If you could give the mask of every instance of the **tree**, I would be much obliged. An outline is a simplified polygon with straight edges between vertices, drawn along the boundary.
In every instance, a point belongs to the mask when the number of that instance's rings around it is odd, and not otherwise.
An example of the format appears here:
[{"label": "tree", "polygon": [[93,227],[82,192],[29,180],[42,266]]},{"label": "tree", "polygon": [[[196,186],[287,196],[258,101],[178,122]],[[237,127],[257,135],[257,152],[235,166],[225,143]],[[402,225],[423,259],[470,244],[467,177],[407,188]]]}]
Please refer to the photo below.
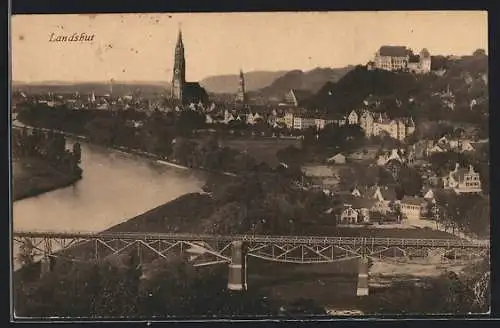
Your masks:
[{"label": "tree", "polygon": [[203,233],[227,235],[241,233],[249,228],[248,222],[246,221],[247,215],[247,209],[245,205],[237,202],[232,202],[223,205],[216,210],[208,219],[206,219],[203,225]]},{"label": "tree", "polygon": [[399,181],[402,191],[404,195],[411,196],[417,195],[421,192],[423,182],[420,173],[414,169],[409,167],[403,166],[400,172],[399,177]]},{"label": "tree", "polygon": [[108,145],[112,144],[114,140],[115,131],[117,127],[116,122],[112,119],[108,118],[104,118],[98,117],[89,122],[85,127],[85,129],[92,140],[101,143]]},{"label": "tree", "polygon": [[197,111],[187,110],[181,112],[176,121],[176,126],[180,134],[184,136],[190,134],[193,130],[202,128],[205,124],[205,116]]},{"label": "tree", "polygon": [[473,56],[477,57],[478,56],[486,56],[486,51],[483,49],[477,49],[473,52]]},{"label": "tree", "polygon": [[188,165],[189,167],[192,163],[193,155],[195,148],[195,143],[189,140],[182,138],[176,138],[173,147],[173,155],[176,161],[177,161],[183,165]]},{"label": "tree", "polygon": [[340,178],[339,179],[339,187],[343,190],[350,190],[355,187],[356,187],[357,182],[356,181],[356,176],[354,171],[350,168],[343,168],[339,170],[338,174]]},{"label": "tree", "polygon": [[467,219],[467,225],[469,230],[473,233],[481,237],[488,237],[490,233],[490,204],[489,197],[482,197],[470,208],[466,215]]},{"label": "tree", "polygon": [[79,142],[75,142],[73,146],[73,154],[77,163],[79,164],[81,161],[81,146]]},{"label": "tree", "polygon": [[301,150],[291,145],[284,148],[279,149],[276,154],[276,156],[280,162],[290,165],[296,164],[300,165],[301,161],[301,157],[302,153]]}]

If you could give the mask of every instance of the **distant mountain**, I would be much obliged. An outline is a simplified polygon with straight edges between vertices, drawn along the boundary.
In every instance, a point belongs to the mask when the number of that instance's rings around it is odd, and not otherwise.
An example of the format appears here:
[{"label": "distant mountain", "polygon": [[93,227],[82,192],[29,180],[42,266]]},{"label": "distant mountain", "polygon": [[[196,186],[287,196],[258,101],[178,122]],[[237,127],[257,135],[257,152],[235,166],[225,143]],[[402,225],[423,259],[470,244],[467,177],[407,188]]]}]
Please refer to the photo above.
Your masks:
[{"label": "distant mountain", "polygon": [[[199,83],[209,92],[212,93],[236,93],[238,88],[239,78],[238,73],[233,75],[223,75],[211,76],[204,79]],[[271,84],[278,78],[286,74],[287,71],[253,71],[244,73],[246,91],[254,91],[265,87]]]},{"label": "distant mountain", "polygon": [[278,78],[271,84],[253,93],[256,96],[266,98],[273,98],[282,99],[287,92],[291,89],[295,89],[306,90],[315,93],[327,82],[337,82],[346,74],[354,68],[354,65],[341,68],[316,68],[312,70],[304,72],[300,70],[293,70]]},{"label": "distant mountain", "polygon": [[[13,90],[20,90],[34,94],[38,94],[50,92],[59,93],[73,93],[77,92],[81,94],[90,94],[93,90],[96,95],[103,95],[111,92],[111,87],[109,83],[105,82],[86,82],[76,83],[60,81],[48,81],[28,83],[25,82],[13,81]],[[112,91],[114,95],[121,96],[136,93],[147,95],[154,94],[165,94],[170,89],[170,84],[165,82],[155,81],[150,82],[146,81],[130,81],[122,82],[115,81],[112,86]]]}]

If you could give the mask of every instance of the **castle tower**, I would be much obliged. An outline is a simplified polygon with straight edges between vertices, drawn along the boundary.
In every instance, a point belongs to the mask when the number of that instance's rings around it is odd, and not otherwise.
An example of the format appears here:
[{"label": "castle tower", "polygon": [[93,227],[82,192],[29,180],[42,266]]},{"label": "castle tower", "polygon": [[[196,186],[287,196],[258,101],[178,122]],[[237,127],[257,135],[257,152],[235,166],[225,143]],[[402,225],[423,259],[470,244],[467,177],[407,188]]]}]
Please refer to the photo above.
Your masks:
[{"label": "castle tower", "polygon": [[236,101],[239,102],[244,103],[246,99],[245,94],[245,86],[244,75],[242,70],[240,70],[239,83],[238,90],[236,98]]},{"label": "castle tower", "polygon": [[179,30],[178,37],[176,46],[175,51],[174,64],[172,82],[172,93],[171,95],[173,99],[183,101],[183,91],[185,80],[185,64],[184,47],[182,39],[182,33],[180,29]]},{"label": "castle tower", "polygon": [[429,52],[425,47],[420,53],[420,63],[421,69],[423,73],[429,73],[431,70],[431,56]]}]

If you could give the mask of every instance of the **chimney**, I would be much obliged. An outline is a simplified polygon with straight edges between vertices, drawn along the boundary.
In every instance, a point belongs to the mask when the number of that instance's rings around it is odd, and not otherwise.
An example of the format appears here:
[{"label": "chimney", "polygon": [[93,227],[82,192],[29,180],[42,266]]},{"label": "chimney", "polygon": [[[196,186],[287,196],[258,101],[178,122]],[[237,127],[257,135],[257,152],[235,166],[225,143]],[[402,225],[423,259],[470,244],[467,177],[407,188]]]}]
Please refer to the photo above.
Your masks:
[{"label": "chimney", "polygon": [[457,162],[455,166],[454,172],[457,172],[460,166],[458,162]]},{"label": "chimney", "polygon": [[472,165],[469,165],[469,172],[472,173],[474,172],[474,169]]}]

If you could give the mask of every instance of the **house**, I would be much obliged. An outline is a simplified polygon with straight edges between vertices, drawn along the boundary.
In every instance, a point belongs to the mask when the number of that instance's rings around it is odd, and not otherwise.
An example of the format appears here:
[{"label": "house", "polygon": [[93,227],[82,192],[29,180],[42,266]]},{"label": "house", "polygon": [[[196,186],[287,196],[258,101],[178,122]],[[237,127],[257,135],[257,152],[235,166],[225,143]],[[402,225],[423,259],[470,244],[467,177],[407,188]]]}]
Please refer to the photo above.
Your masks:
[{"label": "house", "polygon": [[435,144],[427,148],[426,152],[428,156],[429,155],[435,153],[440,153],[449,151],[449,148],[444,144]]},{"label": "house", "polygon": [[373,134],[374,128],[373,130],[374,119],[370,111],[363,111],[359,118],[359,123],[362,129],[365,133],[366,137],[370,137],[374,135]]},{"label": "house", "polygon": [[459,143],[460,150],[463,152],[471,152],[475,150],[475,148],[473,145],[473,143],[468,140],[461,140]]},{"label": "house", "polygon": [[401,162],[399,163],[403,163],[402,154],[402,150],[397,149],[393,149],[389,152],[384,152],[380,154],[376,160],[377,165],[381,166],[385,166],[390,160],[395,160]]},{"label": "house", "polygon": [[411,220],[419,220],[425,216],[427,212],[427,202],[424,198],[420,197],[414,197],[404,196],[400,203],[400,207],[401,213],[404,219]]},{"label": "house", "polygon": [[340,214],[339,219],[339,224],[359,224],[366,223],[370,222],[370,213],[374,205],[375,201],[367,198],[361,197],[354,197],[351,195],[347,195],[342,197],[343,207]]},{"label": "house", "polygon": [[374,186],[366,188],[357,187],[352,190],[351,195],[360,199],[367,198],[365,199],[375,200],[371,209],[375,211],[384,214],[386,214],[393,211],[393,205],[399,204],[398,203],[397,195],[395,189],[385,186]]},{"label": "house", "polygon": [[214,119],[210,114],[206,114],[205,116],[205,120],[206,124],[212,124],[217,123],[215,119],[214,121]]},{"label": "house", "polygon": [[341,213],[338,222],[340,224],[353,224],[358,223],[359,212],[352,208],[352,206],[348,205],[341,211]]},{"label": "house", "polygon": [[352,110],[347,117],[348,124],[351,125],[355,125],[359,124],[359,117],[358,113],[354,110]]},{"label": "house", "polygon": [[433,189],[434,188],[424,187],[422,191],[423,197],[426,201],[434,203],[435,201],[435,193]]},{"label": "house", "polygon": [[340,164],[345,164],[346,162],[346,157],[341,153],[339,153],[327,159],[328,164],[329,163]]},{"label": "house", "polygon": [[309,114],[303,114],[301,115],[297,115],[293,117],[293,129],[298,130],[305,130],[311,127],[316,127],[316,119],[313,115]]},{"label": "house", "polygon": [[448,175],[443,178],[443,185],[444,189],[451,190],[455,191],[457,194],[464,193],[479,193],[482,191],[480,177],[479,173],[475,172],[475,171],[472,165],[469,165],[469,169],[460,168],[458,163],[457,163],[454,170],[450,171]]},{"label": "house", "polygon": [[379,113],[376,115],[368,111],[363,111],[359,117],[359,124],[367,137],[378,136],[382,135],[384,132],[394,139],[402,141],[408,136],[415,132],[415,124],[412,117],[391,119],[384,113]]},{"label": "house", "polygon": [[382,186],[376,186],[372,197],[377,201],[375,207],[377,211],[384,214],[392,211],[392,206],[398,203],[397,195],[395,189],[386,186],[380,187]]}]

